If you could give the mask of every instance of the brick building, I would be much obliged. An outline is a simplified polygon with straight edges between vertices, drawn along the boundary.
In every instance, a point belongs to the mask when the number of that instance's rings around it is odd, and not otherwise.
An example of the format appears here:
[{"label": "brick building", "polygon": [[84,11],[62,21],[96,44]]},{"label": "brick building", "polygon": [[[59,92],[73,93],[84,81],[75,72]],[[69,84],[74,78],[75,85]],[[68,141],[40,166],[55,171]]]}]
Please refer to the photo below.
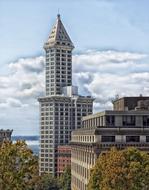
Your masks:
[{"label": "brick building", "polygon": [[67,145],[62,145],[64,146],[58,146],[57,151],[57,175],[60,176],[66,168],[66,167],[71,166],[71,146]]}]

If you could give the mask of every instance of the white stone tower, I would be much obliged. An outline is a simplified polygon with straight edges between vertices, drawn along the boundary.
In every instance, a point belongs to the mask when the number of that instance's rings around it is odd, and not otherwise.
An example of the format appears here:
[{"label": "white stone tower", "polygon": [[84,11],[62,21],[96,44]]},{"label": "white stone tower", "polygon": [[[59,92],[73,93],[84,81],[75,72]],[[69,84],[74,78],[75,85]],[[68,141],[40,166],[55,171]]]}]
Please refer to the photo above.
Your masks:
[{"label": "white stone tower", "polygon": [[74,46],[63,25],[60,18],[60,15],[58,15],[57,18],[56,24],[55,24],[47,41],[44,46],[44,48],[46,52],[46,96],[53,95],[58,95],[62,94],[62,87],[68,86],[72,86],[72,50]]},{"label": "white stone tower", "polygon": [[63,25],[60,18],[58,14],[56,22],[47,41],[44,45],[44,47],[46,54],[46,83],[45,96],[38,99],[40,103],[40,141],[39,164],[39,170],[40,174],[45,173],[49,173],[55,175],[57,174],[57,145],[64,145],[68,144],[71,136],[71,131],[81,127],[81,117],[87,115],[92,114],[93,102],[93,98],[78,95],[78,88],[73,86],[72,85],[72,51],[74,46]]}]

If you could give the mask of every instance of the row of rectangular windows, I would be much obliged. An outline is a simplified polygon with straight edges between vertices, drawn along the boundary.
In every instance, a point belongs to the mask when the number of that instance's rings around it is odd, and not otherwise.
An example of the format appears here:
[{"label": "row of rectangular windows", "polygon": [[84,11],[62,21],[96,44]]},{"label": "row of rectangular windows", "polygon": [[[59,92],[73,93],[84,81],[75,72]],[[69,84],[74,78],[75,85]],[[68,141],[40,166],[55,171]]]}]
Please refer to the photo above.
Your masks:
[{"label": "row of rectangular windows", "polygon": [[51,53],[55,52],[60,53],[58,52],[67,53],[71,53],[71,51],[69,50],[60,49],[54,48],[49,48],[51,49],[47,49],[46,52],[47,53]]},{"label": "row of rectangular windows", "polygon": [[[66,104],[60,105],[62,106],[55,105],[57,110],[59,109],[63,109],[61,108],[66,109],[67,109],[69,105],[70,107],[73,111],[76,111],[76,110],[73,106],[73,109],[72,106],[75,105],[71,103],[67,106]],[[80,108],[77,107],[77,111],[81,111],[83,111],[81,110],[86,111],[87,107],[89,109],[93,108],[91,106],[87,105],[86,106],[78,107]],[[48,109],[49,108],[51,107],[49,106],[45,106],[45,104],[41,104],[42,108]],[[56,103],[55,102],[55,104],[56,104]]]},{"label": "row of rectangular windows", "polygon": [[[129,143],[134,142],[140,142],[140,136],[132,136],[128,135],[130,136],[126,136],[126,142],[131,142]],[[101,136],[101,142],[115,142],[115,136]],[[149,136],[146,136],[146,142],[149,142]]]},{"label": "row of rectangular windows", "polygon": [[70,57],[73,55],[70,53],[65,53],[61,52],[63,53],[57,52],[59,53],[46,53],[46,57],[51,57],[58,56],[67,57],[65,56]]},{"label": "row of rectangular windows", "polygon": [[[62,124],[58,124],[60,125],[55,125],[51,126],[47,125],[41,125],[41,129],[40,127],[41,132],[46,130],[50,130],[49,131],[54,129],[56,134],[58,130],[59,131],[60,128],[62,128]],[[75,121],[74,123],[70,123],[70,124],[66,126],[66,125],[63,126],[63,130],[64,129],[68,131],[72,129],[75,125]],[[70,128],[70,126],[71,126],[71,127]]]},{"label": "row of rectangular windows", "polygon": [[61,61],[49,61],[49,59],[46,59],[46,67],[53,66],[60,66],[71,67],[72,66],[72,62],[66,62],[68,63]]},{"label": "row of rectangular windows", "polygon": [[[67,109],[68,105],[69,106],[73,109],[74,109],[75,112],[75,108],[72,108],[72,103],[69,103],[69,104],[65,102],[61,103],[41,103],[41,105],[44,109],[45,106],[45,108],[49,108],[49,106],[54,106],[56,111],[56,108],[58,110],[62,108],[65,109]],[[85,108],[86,110],[87,107],[91,109],[92,109],[92,105],[88,104],[78,104],[75,106],[79,109],[77,110],[82,110],[80,109]]]},{"label": "row of rectangular windows", "polygon": [[[115,117],[117,116],[111,115],[109,116],[101,116],[97,118],[87,119],[89,120],[84,120],[83,123],[84,127],[88,127],[103,126],[105,122],[106,127],[107,126],[115,126]],[[137,116],[133,115],[129,115],[129,116],[124,115],[123,117],[122,115],[122,125],[125,126],[135,126],[136,124],[136,120]],[[142,122],[143,126],[149,126],[149,116],[142,116]]]},{"label": "row of rectangular windows", "polygon": [[70,66],[65,66],[67,65],[62,66],[58,65],[60,66],[46,66],[47,70],[46,68],[46,72],[48,70],[55,70],[53,69],[58,70],[71,70],[73,68]]},{"label": "row of rectangular windows", "polygon": [[[64,74],[65,75],[71,75],[71,69],[68,69],[66,72],[66,69],[61,70],[60,68],[57,68],[55,72],[54,68],[53,70],[48,67],[46,69],[46,73],[47,75],[45,76],[52,76],[49,74],[54,74],[54,73],[58,74],[58,73],[62,75]],[[59,75],[56,75],[57,78]]]},{"label": "row of rectangular windows", "polygon": [[[65,82],[69,83],[70,82],[71,84],[71,80],[69,79],[73,78],[69,75],[62,75],[64,76],[60,76],[59,79],[55,79],[57,80],[51,79],[50,81],[49,77],[47,77],[48,79],[46,81],[46,86],[49,82],[49,84],[53,84],[55,86],[59,85],[57,84],[58,82],[60,86],[61,82]],[[60,80],[60,78],[61,78],[61,79]]]},{"label": "row of rectangular windows", "polygon": [[[56,143],[64,143],[64,144],[69,142],[69,138],[65,138],[67,139],[59,139],[54,141]],[[51,140],[41,140],[41,143],[52,143],[54,142]]]},{"label": "row of rectangular windows", "polygon": [[46,62],[49,61],[56,61],[54,60],[59,61],[61,61],[66,62],[64,61],[69,62],[71,62],[72,61],[70,57],[66,59],[67,58],[59,57],[50,57],[48,58],[50,59],[46,58]]}]

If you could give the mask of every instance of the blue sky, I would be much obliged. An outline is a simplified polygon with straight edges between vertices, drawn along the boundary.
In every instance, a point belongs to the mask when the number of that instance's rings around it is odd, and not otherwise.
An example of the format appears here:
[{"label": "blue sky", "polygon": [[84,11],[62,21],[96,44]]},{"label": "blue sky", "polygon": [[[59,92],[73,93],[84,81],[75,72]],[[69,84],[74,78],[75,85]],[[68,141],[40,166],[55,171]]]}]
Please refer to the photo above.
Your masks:
[{"label": "blue sky", "polygon": [[1,0],[0,3],[0,50],[1,54],[0,65],[3,65],[22,56],[23,57],[37,55],[43,53],[42,46],[47,37],[51,27],[55,20],[56,15],[59,9],[62,19],[73,40],[76,47],[76,51],[93,48],[102,49],[108,49],[125,50],[147,52],[149,51],[149,14],[148,10],[149,4],[148,0],[106,0],[66,0]]},{"label": "blue sky", "polygon": [[[54,23],[59,9],[62,20],[75,46],[73,61],[74,83],[78,85],[81,89],[80,93],[86,94],[88,93],[96,97],[95,110],[97,111],[102,109],[111,107],[110,100],[115,94],[126,95],[137,95],[140,93],[147,95],[149,92],[148,88],[149,72],[148,66],[149,42],[149,13],[148,9],[149,5],[149,0],[56,0],[0,0],[0,89],[1,93],[0,100],[0,115],[1,123],[0,128],[14,128],[14,134],[38,134],[39,122],[39,118],[38,105],[36,100],[39,95],[41,95],[44,88],[44,72],[43,68],[44,62],[44,58],[43,43],[45,42]],[[110,81],[114,81],[110,88],[104,88],[105,84],[109,86]],[[38,73],[30,72],[37,69]],[[119,81],[124,84],[121,87]],[[94,69],[97,68],[97,74]]]}]

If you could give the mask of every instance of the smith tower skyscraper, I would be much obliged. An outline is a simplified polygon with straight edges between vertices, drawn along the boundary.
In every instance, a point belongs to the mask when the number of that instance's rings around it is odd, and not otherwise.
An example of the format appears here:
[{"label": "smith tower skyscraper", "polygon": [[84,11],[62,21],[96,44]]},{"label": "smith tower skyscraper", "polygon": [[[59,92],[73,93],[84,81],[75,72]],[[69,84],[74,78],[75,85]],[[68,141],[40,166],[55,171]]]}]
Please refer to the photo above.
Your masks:
[{"label": "smith tower skyscraper", "polygon": [[59,16],[58,14],[56,23],[52,30],[47,42],[45,43],[44,48],[46,52],[46,96],[57,95],[63,94],[62,93],[62,87],[68,86],[72,86],[72,50],[74,46],[65,29],[60,19],[60,14]]},{"label": "smith tower skyscraper", "polygon": [[46,73],[45,96],[38,99],[40,103],[40,144],[39,163],[39,167],[40,173],[50,173],[57,176],[57,147],[60,145],[65,145],[69,143],[71,135],[71,131],[81,127],[81,117],[87,115],[92,114],[93,103],[93,99],[89,96],[80,96],[78,93],[78,89],[76,86],[72,86],[72,51],[74,46],[63,25],[59,15],[57,15],[56,23],[53,28],[46,43],[45,42],[44,47],[46,54]]}]

